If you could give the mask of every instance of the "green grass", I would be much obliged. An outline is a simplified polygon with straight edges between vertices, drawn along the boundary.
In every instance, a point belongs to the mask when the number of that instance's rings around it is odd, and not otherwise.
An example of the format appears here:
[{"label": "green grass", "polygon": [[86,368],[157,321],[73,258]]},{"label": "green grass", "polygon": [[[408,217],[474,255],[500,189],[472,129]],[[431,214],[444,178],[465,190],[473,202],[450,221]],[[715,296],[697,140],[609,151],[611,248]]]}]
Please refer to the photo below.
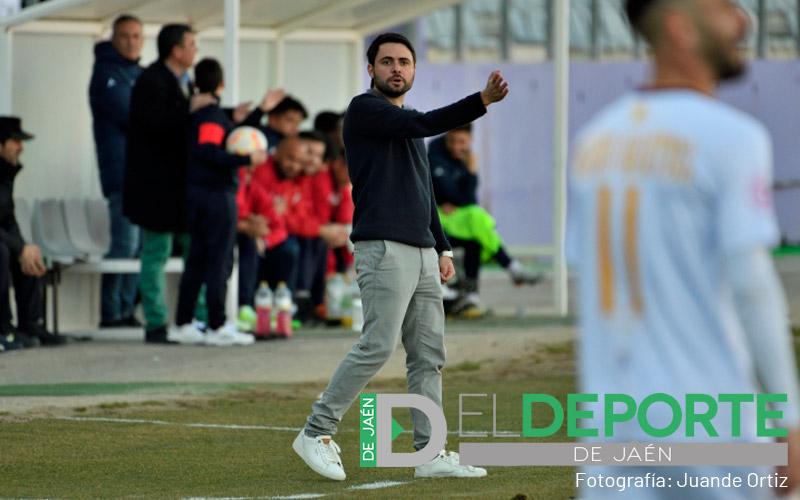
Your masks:
[{"label": "green grass", "polygon": [[[81,407],[65,412],[64,416],[159,420],[177,425],[156,425],[63,420],[39,415],[0,415],[0,497],[27,498],[105,498],[262,497],[308,493],[326,494],[330,498],[453,498],[510,499],[520,494],[532,499],[565,499],[574,496],[572,467],[491,468],[489,477],[477,480],[413,480],[411,469],[360,469],[358,463],[358,416],[355,407],[345,416],[336,439],[340,445],[348,480],[342,484],[328,481],[309,471],[290,449],[295,432],[198,428],[179,425],[189,423],[256,425],[301,427],[312,401],[324,387],[320,384],[254,385],[185,400],[132,403],[109,403],[93,407]],[[498,432],[521,429],[521,393],[546,392],[563,397],[575,387],[571,345],[546,349],[533,358],[505,363],[464,363],[445,370],[445,410],[450,430],[458,430],[458,393],[487,393],[488,398],[469,398],[464,411],[482,411],[484,416],[464,418],[464,430],[491,430],[491,394],[496,394]],[[366,390],[380,392],[406,392],[404,379],[373,382]],[[347,490],[350,486],[380,481],[408,481],[403,485],[377,490]],[[393,449],[410,451],[411,434],[400,435]],[[410,417],[404,412],[395,416],[404,428],[411,429]],[[457,451],[459,439],[451,434],[447,448]],[[565,434],[558,434],[552,441],[566,441]]]}]

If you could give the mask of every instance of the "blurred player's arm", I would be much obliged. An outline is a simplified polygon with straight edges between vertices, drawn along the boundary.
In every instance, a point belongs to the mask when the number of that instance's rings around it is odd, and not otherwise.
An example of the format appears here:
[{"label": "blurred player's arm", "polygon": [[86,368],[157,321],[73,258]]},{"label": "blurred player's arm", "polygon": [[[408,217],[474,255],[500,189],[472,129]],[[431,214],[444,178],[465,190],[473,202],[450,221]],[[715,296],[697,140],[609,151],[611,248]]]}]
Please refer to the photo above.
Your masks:
[{"label": "blurred player's arm", "polygon": [[769,393],[786,393],[788,400],[784,407],[783,419],[779,421],[781,426],[788,429],[789,465],[778,468],[779,474],[789,477],[788,488],[781,488],[777,493],[786,494],[797,487],[800,481],[800,410],[796,363],[792,338],[790,334],[785,297],[768,250],[763,247],[752,251],[738,254],[725,259],[724,271],[732,287],[734,304],[747,340],[749,350],[752,354],[757,376],[762,389]]}]

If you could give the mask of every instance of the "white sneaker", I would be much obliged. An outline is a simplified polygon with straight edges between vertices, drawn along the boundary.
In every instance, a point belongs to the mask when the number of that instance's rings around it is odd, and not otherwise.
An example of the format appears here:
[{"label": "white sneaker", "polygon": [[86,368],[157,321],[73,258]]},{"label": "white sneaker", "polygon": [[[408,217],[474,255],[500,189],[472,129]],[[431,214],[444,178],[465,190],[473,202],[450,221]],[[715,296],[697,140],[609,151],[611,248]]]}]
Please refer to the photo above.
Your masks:
[{"label": "white sneaker", "polygon": [[461,465],[459,462],[459,455],[455,452],[445,452],[443,449],[434,459],[427,463],[416,467],[414,477],[417,478],[430,478],[453,477],[462,478],[483,477],[487,475],[486,469],[467,465]]},{"label": "white sneaker", "polygon": [[514,285],[534,285],[542,280],[542,274],[530,270],[526,268],[517,260],[513,260],[508,268],[509,275]]},{"label": "white sneaker", "polygon": [[332,440],[331,436],[319,436],[315,438],[309,437],[305,435],[305,430],[302,429],[292,444],[293,449],[300,457],[312,470],[325,477],[334,480],[340,481],[344,480],[346,476],[339,454],[341,450],[337,444]]},{"label": "white sneaker", "polygon": [[215,346],[251,345],[255,343],[255,338],[249,334],[239,332],[234,324],[227,324],[215,330],[209,330],[205,336],[205,345]]},{"label": "white sneaker", "polygon": [[169,329],[167,336],[167,341],[183,344],[201,344],[205,342],[205,335],[196,327],[194,323],[191,323],[173,327]]}]

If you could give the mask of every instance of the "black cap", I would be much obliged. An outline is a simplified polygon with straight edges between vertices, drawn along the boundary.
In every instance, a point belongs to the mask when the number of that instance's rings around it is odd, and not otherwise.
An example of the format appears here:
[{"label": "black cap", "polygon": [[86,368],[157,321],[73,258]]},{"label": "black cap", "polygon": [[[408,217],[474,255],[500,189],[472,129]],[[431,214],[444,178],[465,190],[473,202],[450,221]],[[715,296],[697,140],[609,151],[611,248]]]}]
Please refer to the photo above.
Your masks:
[{"label": "black cap", "polygon": [[34,136],[24,131],[21,127],[21,122],[20,118],[12,116],[0,116],[0,139],[5,140],[10,138],[24,141],[29,140],[34,138]]},{"label": "black cap", "polygon": [[631,26],[636,27],[643,16],[651,6],[659,0],[626,0],[626,13]]}]

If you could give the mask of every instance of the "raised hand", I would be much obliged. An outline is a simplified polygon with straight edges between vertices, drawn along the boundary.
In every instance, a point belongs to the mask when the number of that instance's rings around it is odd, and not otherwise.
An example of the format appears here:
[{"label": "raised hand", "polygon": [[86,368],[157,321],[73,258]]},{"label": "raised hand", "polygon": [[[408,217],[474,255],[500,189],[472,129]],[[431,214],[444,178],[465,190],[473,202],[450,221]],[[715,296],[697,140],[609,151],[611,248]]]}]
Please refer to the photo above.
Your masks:
[{"label": "raised hand", "polygon": [[509,91],[508,83],[502,76],[499,71],[496,70],[491,73],[488,79],[486,87],[481,93],[481,97],[485,106],[488,106],[493,103],[501,101],[507,96]]}]

